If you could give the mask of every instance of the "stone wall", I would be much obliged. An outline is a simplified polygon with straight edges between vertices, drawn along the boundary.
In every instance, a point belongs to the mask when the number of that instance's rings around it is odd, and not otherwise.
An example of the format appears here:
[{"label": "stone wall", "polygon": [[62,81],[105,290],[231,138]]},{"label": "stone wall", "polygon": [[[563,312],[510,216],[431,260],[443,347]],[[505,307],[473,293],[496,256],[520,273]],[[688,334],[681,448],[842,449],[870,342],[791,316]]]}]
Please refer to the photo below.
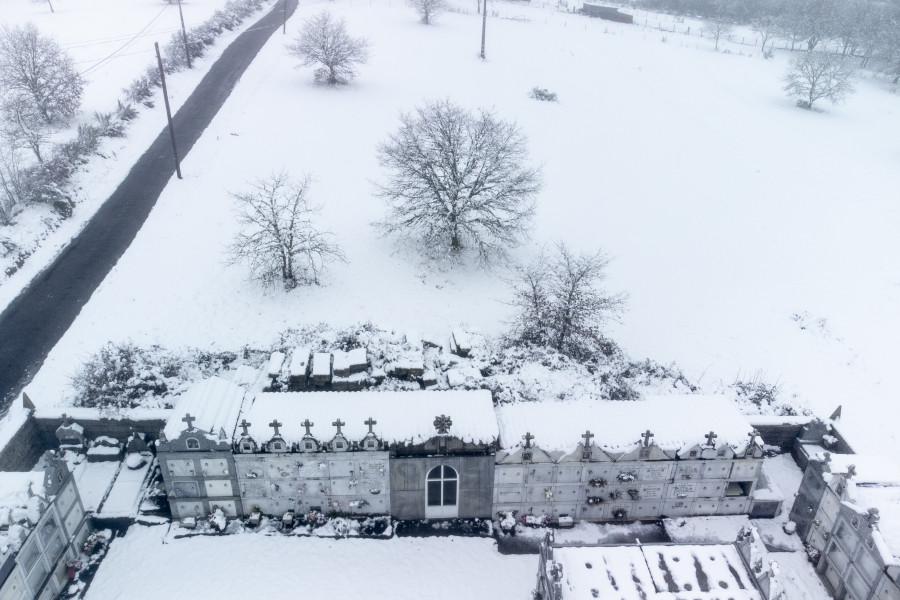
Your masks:
[{"label": "stone wall", "polygon": [[55,435],[50,439],[46,438],[34,418],[29,417],[0,452],[0,471],[28,471],[32,469],[44,451],[56,447],[56,440]]},{"label": "stone wall", "polygon": [[[0,450],[0,471],[30,471],[45,451],[58,448],[58,442],[55,432],[64,420],[60,417],[49,418],[29,416],[5,447]],[[94,439],[100,436],[107,436],[115,438],[124,443],[133,431],[147,433],[150,439],[155,439],[166,422],[161,419],[149,419],[145,420],[96,418],[98,419],[76,419],[77,424],[83,426],[86,439]]]}]

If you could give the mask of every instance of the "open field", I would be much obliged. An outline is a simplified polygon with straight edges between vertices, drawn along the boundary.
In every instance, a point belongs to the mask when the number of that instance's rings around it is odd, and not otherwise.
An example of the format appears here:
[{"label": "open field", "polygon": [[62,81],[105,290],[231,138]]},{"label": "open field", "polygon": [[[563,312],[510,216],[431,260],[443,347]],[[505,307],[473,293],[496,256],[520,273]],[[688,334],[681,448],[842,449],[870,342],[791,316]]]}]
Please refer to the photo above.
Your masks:
[{"label": "open field", "polygon": [[[436,267],[423,262],[414,251],[379,237],[370,224],[385,213],[371,183],[381,177],[373,147],[398,125],[397,115],[425,99],[448,97],[467,107],[492,106],[500,117],[516,120],[529,137],[532,160],[544,166],[545,188],[540,196],[532,239],[512,256],[525,263],[544,245],[563,239],[579,250],[605,249],[616,258],[609,269],[608,288],[629,293],[628,311],[609,333],[634,356],[676,362],[708,392],[754,374],[781,385],[784,396],[825,414],[844,403],[844,428],[861,450],[894,438],[900,375],[895,367],[900,329],[900,207],[896,201],[900,168],[900,113],[897,96],[878,81],[865,79],[845,105],[812,112],[797,110],[781,90],[788,54],[772,59],[713,51],[709,40],[623,26],[541,8],[498,3],[488,21],[487,62],[477,59],[481,18],[464,12],[444,14],[435,26],[420,26],[413,11],[399,2],[337,0],[328,6],[372,42],[372,58],[355,83],[335,90],[313,86],[311,69],[296,70],[282,37],[276,35],[253,64],[222,111],[183,164],[185,180],[171,182],[135,242],[80,315],[27,391],[42,406],[64,403],[69,374],[106,340],[226,348],[270,343],[278,331],[295,324],[326,321],[337,326],[367,320],[388,327],[444,332],[460,322],[490,334],[502,331],[508,311],[510,264],[483,271],[472,266]],[[312,199],[323,204],[322,220],[342,244],[349,263],[333,267],[323,286],[283,294],[248,283],[242,267],[225,265],[224,249],[236,230],[231,192],[281,167],[315,176]],[[538,103],[527,96],[536,84],[559,93],[560,103]],[[289,38],[319,6],[301,6],[289,24]],[[873,411],[880,413],[875,425],[865,421]]]}]

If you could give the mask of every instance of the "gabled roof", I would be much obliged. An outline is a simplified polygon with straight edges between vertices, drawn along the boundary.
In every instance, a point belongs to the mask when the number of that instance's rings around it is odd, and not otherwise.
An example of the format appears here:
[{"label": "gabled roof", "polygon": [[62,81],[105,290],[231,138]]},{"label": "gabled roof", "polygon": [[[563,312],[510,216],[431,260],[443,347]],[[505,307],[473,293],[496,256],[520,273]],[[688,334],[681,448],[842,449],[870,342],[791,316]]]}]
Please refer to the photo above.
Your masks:
[{"label": "gabled roof", "polygon": [[194,420],[193,427],[213,436],[218,436],[220,429],[225,429],[226,439],[230,439],[234,432],[245,395],[244,389],[231,382],[219,377],[211,377],[193,386],[179,397],[174,410],[163,431],[169,440],[177,439],[188,426],[183,420],[188,412]]},{"label": "gabled roof", "polygon": [[706,443],[706,434],[712,431],[716,434],[715,445],[727,444],[742,452],[750,442],[752,427],[732,403],[722,396],[688,395],[670,395],[666,396],[649,396],[637,401],[567,401],[523,402],[499,406],[497,410],[502,448],[509,452],[524,444],[523,437],[527,430],[534,435],[533,444],[549,452],[558,451],[569,453],[576,450],[587,429],[593,434],[592,445],[611,453],[630,452],[643,442],[642,433],[649,429],[653,436],[650,441],[662,450],[671,451]]},{"label": "gabled roof", "polygon": [[273,436],[275,429],[269,425],[276,420],[280,423],[279,432],[289,444],[301,441],[306,431],[302,423],[307,419],[313,423],[309,433],[322,444],[332,440],[337,432],[335,422],[340,418],[342,434],[349,440],[360,441],[367,435],[369,428],[365,421],[372,417],[377,423],[373,427],[373,433],[380,439],[388,443],[422,443],[438,435],[434,423],[436,416],[447,415],[452,421],[448,434],[468,442],[489,444],[495,442],[499,434],[490,391],[484,390],[454,391],[395,391],[385,392],[367,391],[345,392],[283,392],[261,393],[245,407],[237,419],[249,421],[249,434],[259,442],[265,442]]}]

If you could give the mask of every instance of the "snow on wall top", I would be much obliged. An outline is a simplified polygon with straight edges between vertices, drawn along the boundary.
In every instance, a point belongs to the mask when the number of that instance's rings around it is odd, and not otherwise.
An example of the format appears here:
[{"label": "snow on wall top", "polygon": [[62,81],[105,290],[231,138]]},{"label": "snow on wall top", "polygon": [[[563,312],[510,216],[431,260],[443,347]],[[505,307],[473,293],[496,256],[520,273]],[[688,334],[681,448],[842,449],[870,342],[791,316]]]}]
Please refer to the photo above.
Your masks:
[{"label": "snow on wall top", "polygon": [[858,506],[866,510],[873,508],[878,509],[880,518],[877,527],[880,532],[887,550],[894,559],[894,565],[900,561],[900,486],[862,486],[858,485],[854,487]]},{"label": "snow on wall top", "polygon": [[[841,454],[831,453],[828,467],[831,474],[846,474],[852,464],[856,473],[850,479],[858,484],[900,484],[900,466],[889,455],[881,456],[858,454]],[[825,457],[822,453],[817,453],[814,457],[822,461]]]},{"label": "snow on wall top", "polygon": [[[274,436],[274,428],[268,425],[276,419],[280,423],[279,432],[288,443],[299,442],[305,433],[303,422],[307,419],[314,423],[309,432],[320,442],[330,441],[336,434],[337,428],[331,424],[340,419],[344,424],[341,429],[347,440],[362,440],[370,430],[365,423],[370,417],[378,421],[373,427],[373,433],[382,440],[391,443],[421,443],[435,436],[437,431],[433,423],[436,417],[443,414],[449,416],[453,422],[448,433],[467,442],[491,443],[498,438],[498,430],[490,392],[485,390],[469,391],[316,392],[260,393],[251,404],[244,409],[239,418],[251,423],[247,431],[257,442],[266,442]],[[241,437],[238,429],[234,439]]]},{"label": "snow on wall top", "polygon": [[232,435],[241,409],[245,391],[235,384],[220,377],[211,377],[193,386],[180,396],[172,415],[168,420],[163,431],[169,440],[176,439],[188,426],[183,420],[188,412],[194,419],[193,426],[213,435],[217,435],[220,429],[224,429],[227,437]]},{"label": "snow on wall top", "polygon": [[[761,596],[744,566],[736,549],[731,545],[690,545],[660,546],[649,545],[636,547],[566,547],[553,549],[554,561],[563,565],[562,599],[601,598],[620,598],[624,600],[686,598],[701,598],[705,600],[761,600]],[[707,582],[715,582],[706,593],[702,591],[698,568]],[[668,592],[674,586],[678,591]]]},{"label": "snow on wall top", "polygon": [[[0,472],[0,523],[9,524],[9,528],[5,530],[0,530],[0,557],[5,558],[9,552],[16,552],[32,528],[40,518],[43,508],[41,500],[45,493],[43,484],[44,478],[44,471],[33,471],[31,472]],[[29,488],[33,495],[29,497]]]},{"label": "snow on wall top", "polygon": [[706,434],[712,431],[716,434],[716,447],[726,443],[739,450],[744,449],[749,443],[752,428],[732,403],[722,396],[684,395],[648,396],[638,401],[606,401],[526,402],[503,405],[497,408],[501,447],[509,452],[524,444],[523,437],[529,431],[534,437],[533,444],[546,451],[574,452],[583,441],[581,437],[588,429],[593,435],[592,444],[610,452],[624,452],[634,449],[642,440],[641,434],[648,429],[654,434],[651,441],[664,450],[678,450],[698,444],[706,444]]}]

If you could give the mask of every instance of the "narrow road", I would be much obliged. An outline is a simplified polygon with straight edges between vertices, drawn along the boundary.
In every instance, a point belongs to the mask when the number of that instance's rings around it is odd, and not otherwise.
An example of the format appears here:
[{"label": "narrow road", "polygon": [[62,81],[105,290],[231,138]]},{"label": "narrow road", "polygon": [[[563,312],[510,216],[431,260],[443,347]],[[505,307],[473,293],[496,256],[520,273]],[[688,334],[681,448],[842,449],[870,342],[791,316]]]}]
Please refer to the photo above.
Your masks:
[{"label": "narrow road", "polygon": [[[68,329],[96,289],[131,244],[175,170],[169,133],[164,129],[82,231],[61,253],[0,315],[0,415],[4,414],[12,402],[37,372],[50,351]],[[273,33],[281,28],[285,12],[292,16],[299,0],[280,0],[265,16],[234,40],[215,63],[174,117],[174,127],[180,156],[185,157],[229,96],[241,76]]]}]

